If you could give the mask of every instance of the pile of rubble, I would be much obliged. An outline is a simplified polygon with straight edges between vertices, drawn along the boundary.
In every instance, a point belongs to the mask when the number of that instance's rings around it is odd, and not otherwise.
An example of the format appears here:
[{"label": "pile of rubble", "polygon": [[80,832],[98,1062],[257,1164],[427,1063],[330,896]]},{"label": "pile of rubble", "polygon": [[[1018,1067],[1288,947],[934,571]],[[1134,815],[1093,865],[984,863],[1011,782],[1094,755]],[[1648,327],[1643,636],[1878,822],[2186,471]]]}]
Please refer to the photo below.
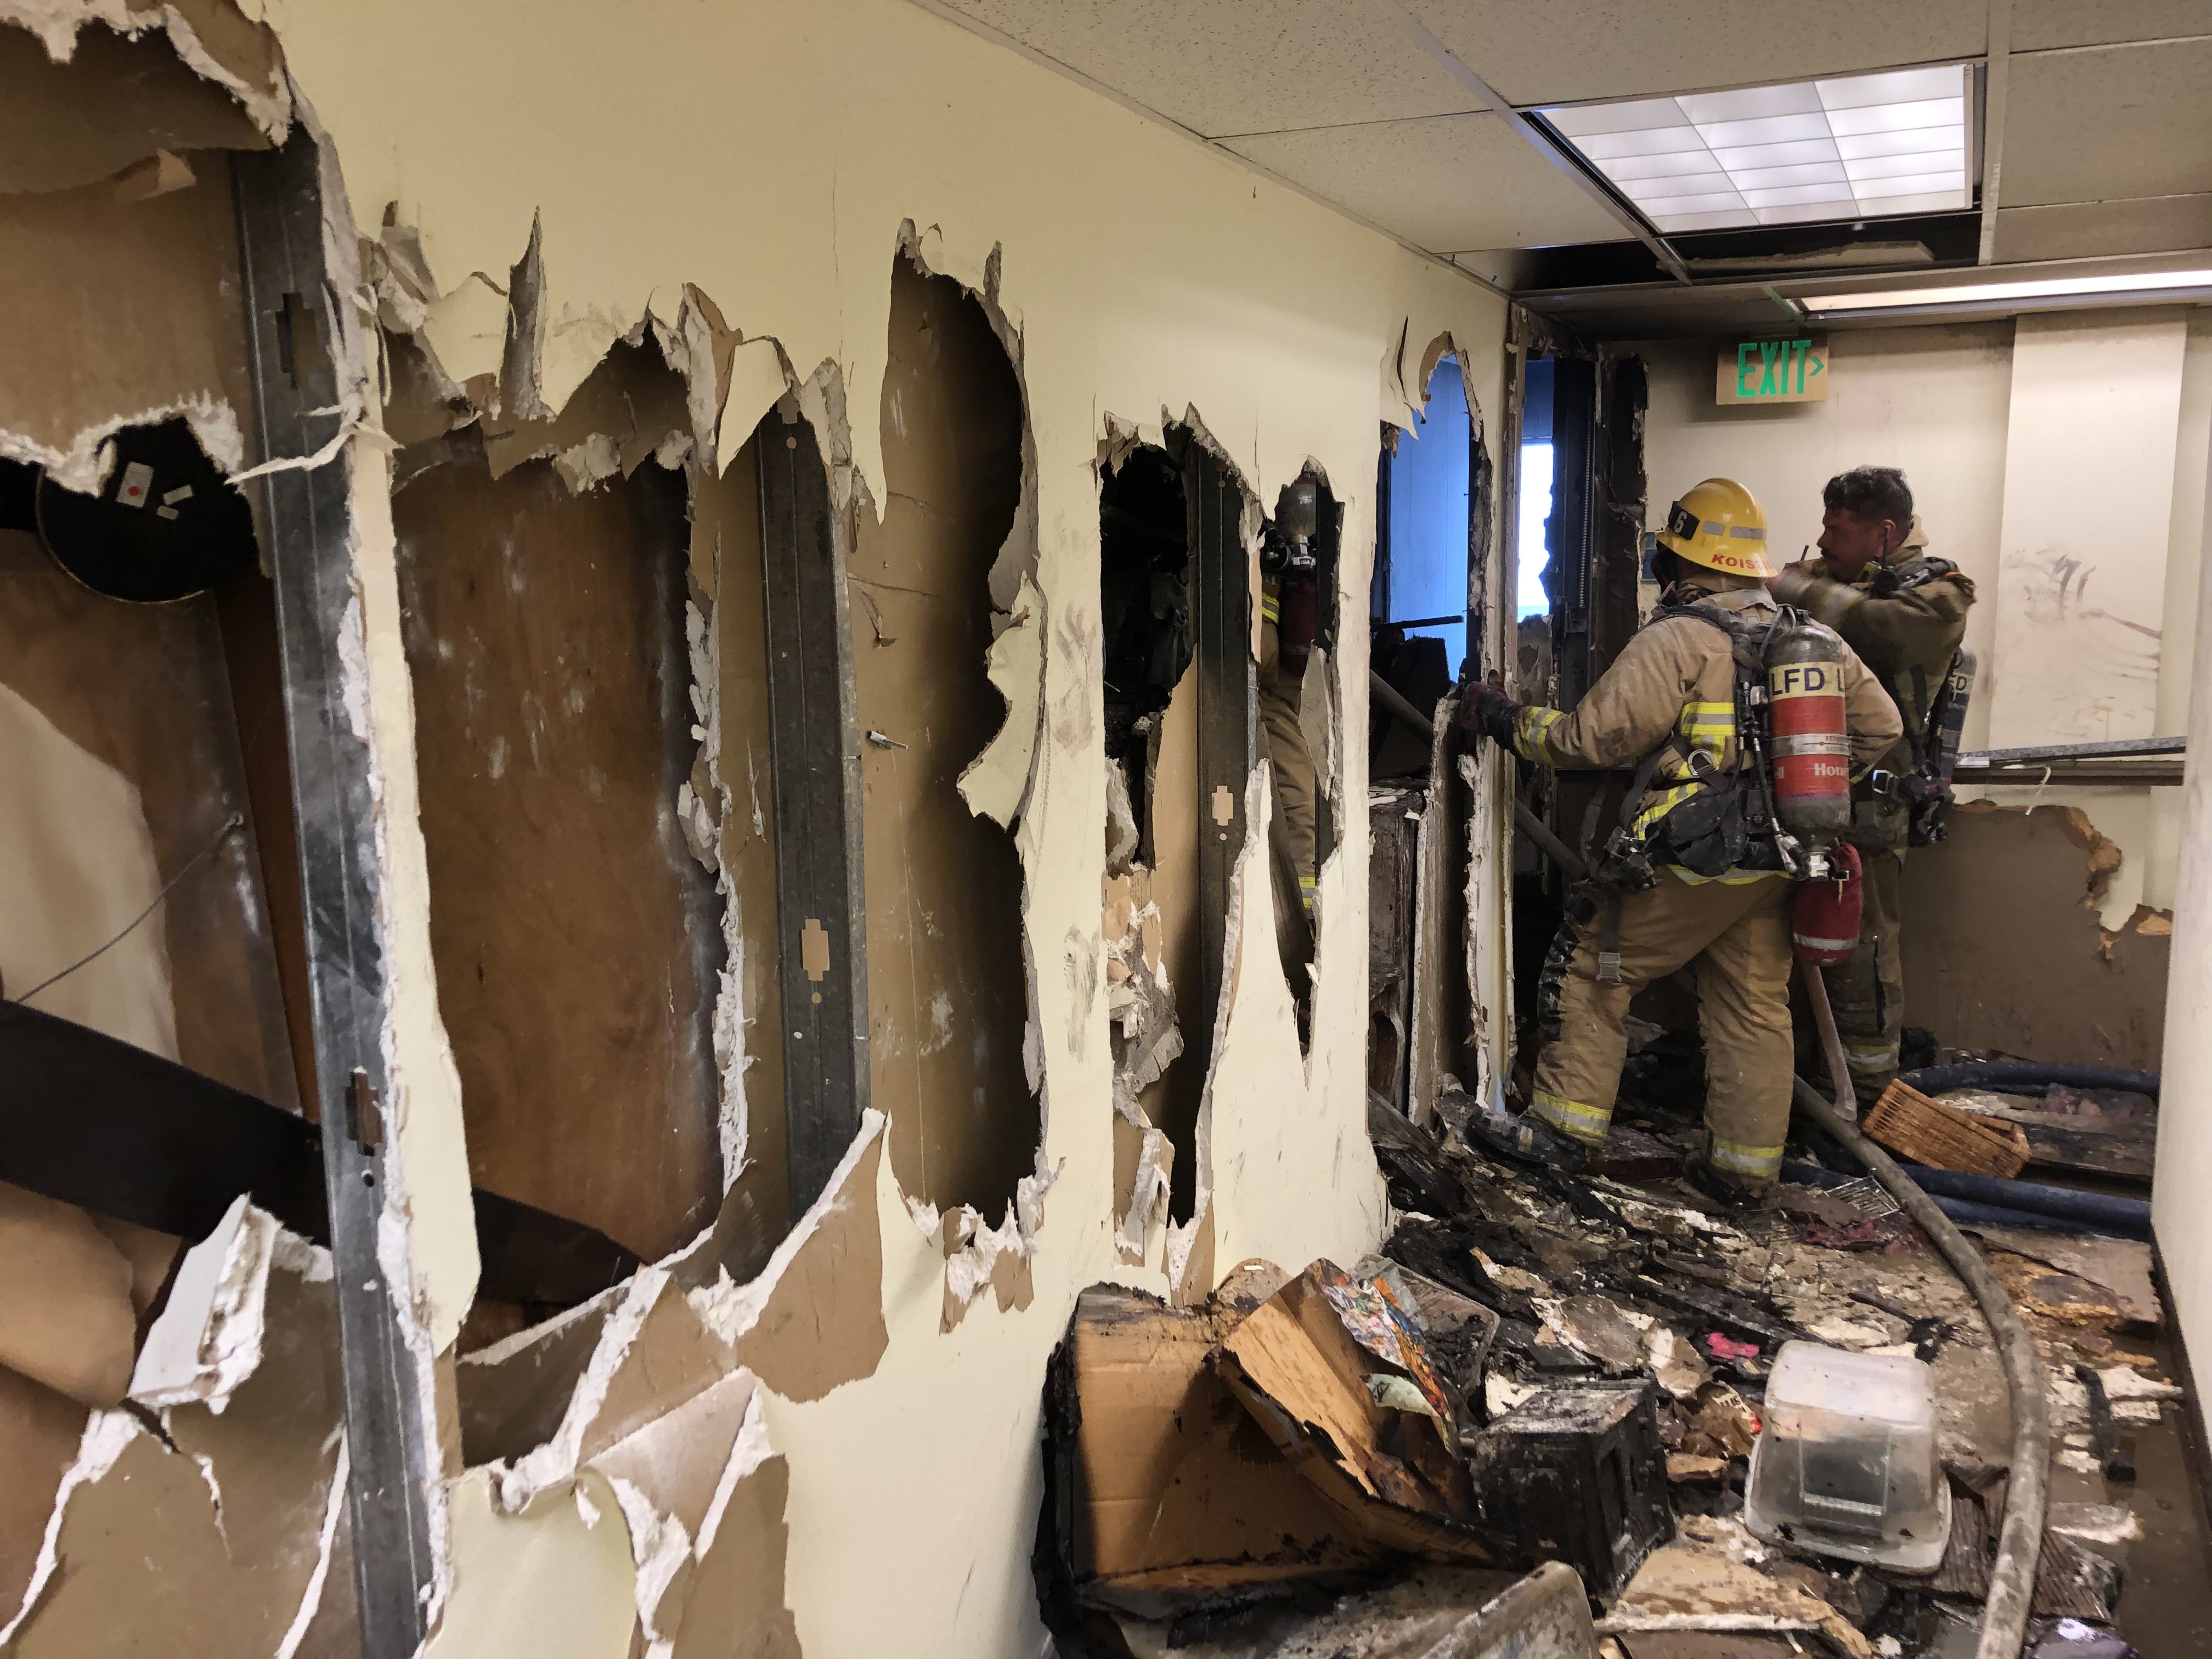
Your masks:
[{"label": "pile of rubble", "polygon": [[[1595,1622],[1516,1651],[1566,1659],[1764,1659],[1765,1655],[1971,1655],[2003,1504],[2008,1433],[2004,1382],[1979,1309],[1886,1193],[1838,1174],[1786,1182],[1773,1210],[1720,1213],[1676,1179],[1691,1120],[1626,1113],[1603,1154],[1581,1176],[1506,1163],[1474,1149],[1457,1130],[1472,1103],[1448,1094],[1434,1132],[1376,1102],[1370,1124],[1396,1217],[1382,1252],[1350,1266],[1244,1264],[1202,1308],[1177,1309],[1121,1287],[1097,1286],[1081,1298],[1048,1388],[1046,1505],[1036,1565],[1059,1652],[1453,1656],[1490,1653],[1479,1610],[1532,1563],[1565,1563]],[[1930,1366],[1949,1539],[1933,1573],[1851,1564],[1746,1527],[1745,1483],[1778,1348],[1793,1341]],[[2108,1472],[2130,1419],[2154,1419],[2176,1389],[2149,1376],[2128,1334],[2158,1317],[2144,1246],[2042,1232],[1989,1248],[2045,1350],[2061,1463]],[[2121,1571],[2089,1545],[2131,1536],[2124,1509],[2056,1504],[2044,1546],[2027,1652],[2056,1659],[2118,1659],[2134,1650],[2110,1633]]]}]

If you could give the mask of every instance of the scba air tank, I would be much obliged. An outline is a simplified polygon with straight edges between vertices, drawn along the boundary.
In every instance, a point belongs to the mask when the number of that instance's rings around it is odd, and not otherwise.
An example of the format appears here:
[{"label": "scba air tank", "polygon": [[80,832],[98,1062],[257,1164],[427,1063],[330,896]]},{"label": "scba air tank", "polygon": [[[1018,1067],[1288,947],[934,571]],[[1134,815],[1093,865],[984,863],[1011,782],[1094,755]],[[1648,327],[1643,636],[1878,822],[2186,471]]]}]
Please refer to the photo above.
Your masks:
[{"label": "scba air tank", "polygon": [[1802,841],[1820,845],[1844,834],[1851,823],[1850,759],[1842,672],[1843,644],[1834,633],[1793,610],[1785,610],[1770,632],[1765,653],[1771,716],[1774,805],[1782,826]]}]

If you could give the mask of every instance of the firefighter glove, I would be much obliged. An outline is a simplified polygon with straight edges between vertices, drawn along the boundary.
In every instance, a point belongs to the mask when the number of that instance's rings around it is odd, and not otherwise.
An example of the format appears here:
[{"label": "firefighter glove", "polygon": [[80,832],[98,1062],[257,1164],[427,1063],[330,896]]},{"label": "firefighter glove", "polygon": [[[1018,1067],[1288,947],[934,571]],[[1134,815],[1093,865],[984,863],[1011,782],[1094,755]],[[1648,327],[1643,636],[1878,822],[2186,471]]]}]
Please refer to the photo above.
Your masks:
[{"label": "firefighter glove", "polygon": [[1475,686],[1472,701],[1467,705],[1463,721],[1472,732],[1487,736],[1509,750],[1512,751],[1521,705],[1501,691],[1486,684]]}]

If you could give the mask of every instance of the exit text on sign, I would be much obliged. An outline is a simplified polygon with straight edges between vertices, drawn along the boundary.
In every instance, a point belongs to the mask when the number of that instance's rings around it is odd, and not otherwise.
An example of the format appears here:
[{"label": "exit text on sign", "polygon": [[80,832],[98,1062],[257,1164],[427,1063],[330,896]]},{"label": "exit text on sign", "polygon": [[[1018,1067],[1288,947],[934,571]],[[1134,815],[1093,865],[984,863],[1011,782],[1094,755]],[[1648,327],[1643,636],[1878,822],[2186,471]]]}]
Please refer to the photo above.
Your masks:
[{"label": "exit text on sign", "polygon": [[1826,337],[1808,336],[1784,339],[1741,341],[1722,346],[1717,365],[1717,403],[1723,404],[1764,404],[1823,401],[1828,398],[1829,374]]}]

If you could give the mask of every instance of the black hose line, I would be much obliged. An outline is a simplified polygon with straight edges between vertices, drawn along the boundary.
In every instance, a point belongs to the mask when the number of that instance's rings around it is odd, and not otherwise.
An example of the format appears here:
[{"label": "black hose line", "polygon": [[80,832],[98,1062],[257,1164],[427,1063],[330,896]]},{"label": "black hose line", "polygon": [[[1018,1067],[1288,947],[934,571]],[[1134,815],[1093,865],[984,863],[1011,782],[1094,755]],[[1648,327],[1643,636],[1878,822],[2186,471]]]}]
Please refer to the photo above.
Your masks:
[{"label": "black hose line", "polygon": [[1954,1090],[1978,1088],[2002,1092],[2027,1092],[2040,1095],[2046,1085],[2054,1084],[2074,1089],[2108,1089],[2160,1097],[2160,1073],[2100,1066],[2022,1061],[1982,1061],[1921,1068],[1903,1073],[1899,1080],[1923,1094],[1933,1095]]}]

